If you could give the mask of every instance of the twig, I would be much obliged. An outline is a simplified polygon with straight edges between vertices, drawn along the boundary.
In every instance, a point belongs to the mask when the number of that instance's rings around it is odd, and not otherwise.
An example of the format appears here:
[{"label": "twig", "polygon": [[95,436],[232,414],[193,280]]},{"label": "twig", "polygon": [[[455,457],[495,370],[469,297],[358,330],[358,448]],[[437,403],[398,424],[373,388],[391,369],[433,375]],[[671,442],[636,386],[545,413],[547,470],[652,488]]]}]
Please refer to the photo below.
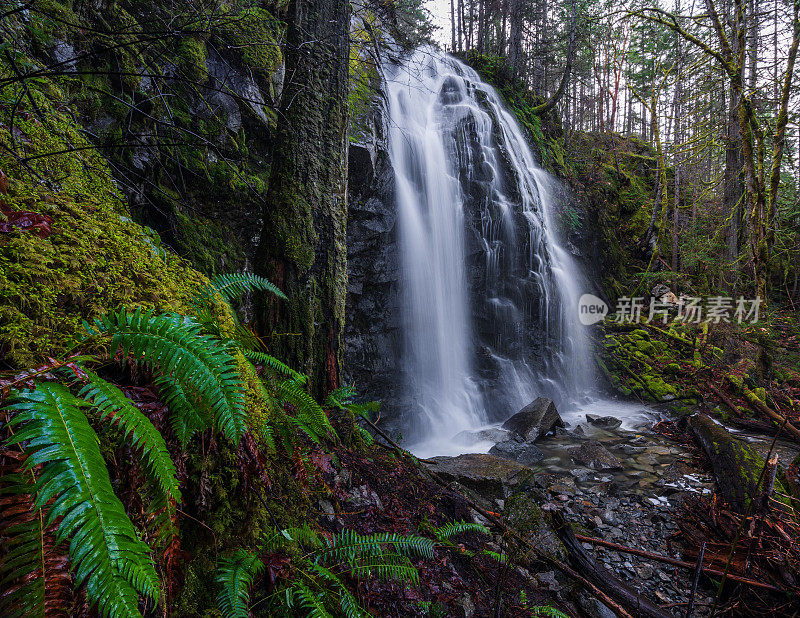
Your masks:
[{"label": "twig", "polygon": [[[576,534],[575,536],[578,540],[610,549],[623,553],[627,553],[671,565],[693,570],[697,568],[697,564],[676,559],[639,549],[621,545],[593,537]],[[730,580],[755,587],[777,592],[785,592],[784,590],[770,584],[753,580],[735,575],[728,575]],[[702,571],[710,576],[721,577],[723,572],[707,567],[703,567]]]},{"label": "twig", "polygon": [[695,570],[693,581],[686,614],[686,618],[691,618],[694,608],[695,598],[701,571],[706,547],[706,543],[703,541],[697,563],[697,566]]}]

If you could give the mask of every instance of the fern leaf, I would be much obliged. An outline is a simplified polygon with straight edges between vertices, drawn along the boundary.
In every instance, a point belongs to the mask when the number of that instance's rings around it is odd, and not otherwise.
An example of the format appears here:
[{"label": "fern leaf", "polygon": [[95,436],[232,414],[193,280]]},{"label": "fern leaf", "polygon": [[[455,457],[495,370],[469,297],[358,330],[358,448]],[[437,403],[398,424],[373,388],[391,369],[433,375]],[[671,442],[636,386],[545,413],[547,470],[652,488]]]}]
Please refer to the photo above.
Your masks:
[{"label": "fern leaf", "polygon": [[487,556],[491,558],[501,564],[506,564],[508,560],[508,556],[491,550],[483,549],[479,553]]},{"label": "fern leaf", "polygon": [[245,357],[253,363],[259,363],[268,367],[277,373],[291,377],[296,383],[304,385],[307,381],[309,377],[294,370],[278,359],[274,357],[264,353],[251,350],[243,350]]},{"label": "fern leaf", "polygon": [[319,564],[312,564],[310,571],[320,579],[325,581],[338,591],[339,595],[339,604],[344,618],[361,618],[371,615],[361,607],[357,600],[340,579],[338,575],[334,574],[331,570]]},{"label": "fern leaf", "polygon": [[137,309],[130,313],[123,309],[117,313],[112,313],[97,321],[88,331],[92,334],[107,333],[111,335],[111,355],[122,349],[123,357],[132,357],[134,362],[153,366],[179,384],[185,400],[196,402],[201,401],[212,411],[215,425],[234,443],[238,443],[245,430],[245,420],[244,392],[234,359],[218,339],[202,333],[200,325],[190,318],[169,314],[155,316],[152,312]]},{"label": "fern leaf", "polygon": [[362,427],[358,425],[355,426],[357,432],[361,437],[361,438],[367,446],[374,444],[374,438],[370,432]]},{"label": "fern leaf", "polygon": [[221,558],[217,571],[216,581],[222,586],[217,598],[217,605],[224,618],[249,618],[250,588],[255,578],[260,575],[264,568],[263,562],[254,554],[247,550],[239,549],[229,558]]},{"label": "fern leaf", "polygon": [[379,580],[386,581],[393,580],[407,582],[415,585],[419,583],[419,571],[412,565],[394,564],[390,562],[382,562],[378,560],[369,560],[355,566],[351,570],[352,574],[357,578],[362,579],[372,575],[377,576]]},{"label": "fern leaf", "polygon": [[1,454],[7,463],[0,465],[0,534],[3,549],[0,561],[0,588],[4,591],[0,596],[0,615],[10,618],[23,617],[66,617],[72,604],[72,582],[66,565],[68,557],[55,547],[53,526],[46,527],[42,511],[34,509],[32,493],[35,489],[35,477],[31,471],[22,472],[22,453],[7,450]]},{"label": "fern leaf", "polygon": [[415,536],[404,536],[392,533],[381,533],[362,536],[351,530],[346,529],[330,539],[326,539],[327,549],[323,556],[325,560],[335,560],[353,563],[362,558],[386,556],[386,548],[390,547],[399,554],[406,556],[414,555],[429,559],[434,558],[434,546],[431,540],[423,537]]},{"label": "fern leaf", "polygon": [[333,428],[327,416],[322,408],[303,388],[301,384],[294,380],[285,380],[278,384],[277,394],[278,398],[293,405],[297,411],[295,419],[298,425],[317,441],[334,432]]},{"label": "fern leaf", "polygon": [[201,399],[194,402],[189,400],[189,394],[184,391],[180,383],[168,376],[156,376],[154,382],[164,403],[168,406],[170,413],[170,426],[184,450],[194,434],[211,426],[212,422],[210,415],[203,412],[204,403]]},{"label": "fern leaf", "polygon": [[531,608],[530,607],[531,615],[536,616],[544,616],[552,618],[569,618],[567,614],[564,613],[557,609],[550,606],[536,606]]},{"label": "fern leaf", "polygon": [[63,386],[46,382],[33,391],[24,391],[8,409],[15,412],[8,424],[19,429],[8,444],[24,443],[28,455],[26,467],[42,465],[42,472],[37,484],[35,507],[47,510],[46,525],[59,519],[57,541],[70,538],[69,555],[75,570],[76,584],[86,583],[87,596],[92,604],[97,604],[102,616],[139,616],[137,591],[157,601],[159,596],[159,583],[147,544],[140,540],[119,499],[114,495],[106,467],[99,449],[99,439],[80,409],[85,403],[77,399]]},{"label": "fern leaf", "polygon": [[262,550],[266,553],[273,552],[285,547],[300,546],[309,549],[319,549],[324,546],[317,532],[311,529],[306,523],[301,526],[279,530],[275,530],[273,535],[264,543]]},{"label": "fern leaf", "polygon": [[475,523],[469,523],[462,521],[457,522],[449,522],[437,528],[433,528],[431,532],[439,542],[444,541],[458,534],[466,532],[473,532],[486,535],[490,534],[489,530],[481,524]]},{"label": "fern leaf", "polygon": [[179,502],[181,498],[175,467],[169,454],[163,437],[146,416],[114,385],[101,378],[95,373],[84,368],[88,382],[79,392],[79,396],[91,402],[100,414],[101,418],[110,420],[120,427],[133,448],[141,450],[144,466],[151,480],[158,486],[165,496]]},{"label": "fern leaf", "polygon": [[249,291],[256,290],[267,291],[282,299],[288,299],[280,289],[265,278],[251,273],[230,273],[216,276],[209,283],[204,285],[196,292],[191,301],[191,305],[200,306],[207,303],[217,292],[228,301]]},{"label": "fern leaf", "polygon": [[325,402],[327,406],[341,408],[349,411],[355,415],[368,418],[369,414],[378,411],[381,406],[380,402],[374,401],[359,403],[354,403],[355,393],[355,388],[350,385],[345,385],[329,393]]},{"label": "fern leaf", "polygon": [[308,618],[333,618],[333,616],[329,613],[325,607],[321,596],[313,591],[304,584],[296,584],[293,589],[295,599],[298,605],[306,610]]}]

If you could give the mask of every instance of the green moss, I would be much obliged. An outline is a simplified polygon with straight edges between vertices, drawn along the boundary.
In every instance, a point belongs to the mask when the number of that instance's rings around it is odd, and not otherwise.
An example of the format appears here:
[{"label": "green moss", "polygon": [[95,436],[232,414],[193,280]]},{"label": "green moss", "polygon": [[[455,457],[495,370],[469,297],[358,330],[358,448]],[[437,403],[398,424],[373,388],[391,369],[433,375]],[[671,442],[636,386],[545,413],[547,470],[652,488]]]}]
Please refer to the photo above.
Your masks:
[{"label": "green moss", "polygon": [[205,81],[207,77],[206,61],[207,55],[206,44],[204,40],[197,36],[185,36],[180,39],[177,47],[176,54],[183,72],[186,77],[201,83]]},{"label": "green moss", "polygon": [[[117,307],[137,305],[163,310],[184,310],[186,301],[203,277],[175,256],[164,251],[150,232],[130,220],[104,159],[93,149],[82,149],[88,144],[68,113],[59,109],[64,93],[48,81],[30,87],[39,108],[47,115],[43,123],[32,112],[18,113],[15,122],[15,136],[12,141],[6,124],[0,124],[0,140],[20,149],[20,135],[24,136],[26,155],[58,153],[32,160],[25,166],[5,152],[0,153],[0,167],[10,179],[7,195],[1,196],[4,211],[32,211],[52,218],[52,234],[44,238],[28,232],[13,231],[0,237],[0,344],[7,361],[19,365],[33,365],[48,357],[64,353],[82,330],[81,324]],[[51,187],[42,186],[40,178]]]},{"label": "green moss", "polygon": [[244,264],[244,251],[236,237],[230,229],[219,221],[212,220],[201,216],[191,217],[178,210],[175,214],[177,223],[174,233],[176,248],[182,256],[187,258],[202,272],[209,275],[239,270]]},{"label": "green moss", "polygon": [[240,51],[243,62],[249,67],[266,76],[271,75],[283,61],[283,56],[278,41],[281,37],[283,26],[272,14],[265,9],[257,7],[250,7],[242,10],[235,16],[221,24],[222,37]]}]

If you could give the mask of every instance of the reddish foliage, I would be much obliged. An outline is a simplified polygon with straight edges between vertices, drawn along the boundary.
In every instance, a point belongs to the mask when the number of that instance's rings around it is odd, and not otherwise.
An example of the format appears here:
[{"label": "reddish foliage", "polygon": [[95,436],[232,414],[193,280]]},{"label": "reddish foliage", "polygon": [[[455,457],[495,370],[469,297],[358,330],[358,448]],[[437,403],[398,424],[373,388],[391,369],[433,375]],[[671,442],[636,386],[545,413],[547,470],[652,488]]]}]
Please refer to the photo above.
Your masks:
[{"label": "reddish foliage", "polygon": [[[56,546],[55,535],[58,523],[55,522],[46,528],[42,537],[44,562],[35,571],[11,582],[4,583],[3,596],[11,594],[22,586],[43,576],[44,580],[44,594],[45,616],[68,616],[73,601],[72,582],[68,566],[68,559],[65,545]],[[44,512],[34,510],[33,500],[30,494],[5,494],[0,497],[0,547],[6,547],[9,531],[15,527],[25,528],[42,526],[43,522]],[[5,484],[4,477],[11,474],[31,475],[23,470],[24,454],[9,449],[0,452],[0,486]]]},{"label": "reddish foliage", "polygon": [[50,216],[27,211],[14,211],[3,209],[2,214],[6,216],[6,221],[0,221],[0,233],[9,233],[17,229],[26,232],[30,232],[41,238],[47,238],[52,232],[52,225],[53,221]]}]

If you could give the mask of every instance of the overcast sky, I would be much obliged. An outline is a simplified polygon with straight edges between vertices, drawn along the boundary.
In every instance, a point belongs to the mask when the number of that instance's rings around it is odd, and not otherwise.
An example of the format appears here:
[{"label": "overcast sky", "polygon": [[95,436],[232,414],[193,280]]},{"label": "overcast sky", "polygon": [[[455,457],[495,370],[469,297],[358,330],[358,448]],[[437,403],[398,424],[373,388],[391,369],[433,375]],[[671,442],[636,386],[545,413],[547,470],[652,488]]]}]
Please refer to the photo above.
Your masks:
[{"label": "overcast sky", "polygon": [[442,46],[449,45],[450,39],[450,4],[449,0],[426,0],[425,7],[432,15],[434,25],[439,28],[434,34],[434,39]]}]

